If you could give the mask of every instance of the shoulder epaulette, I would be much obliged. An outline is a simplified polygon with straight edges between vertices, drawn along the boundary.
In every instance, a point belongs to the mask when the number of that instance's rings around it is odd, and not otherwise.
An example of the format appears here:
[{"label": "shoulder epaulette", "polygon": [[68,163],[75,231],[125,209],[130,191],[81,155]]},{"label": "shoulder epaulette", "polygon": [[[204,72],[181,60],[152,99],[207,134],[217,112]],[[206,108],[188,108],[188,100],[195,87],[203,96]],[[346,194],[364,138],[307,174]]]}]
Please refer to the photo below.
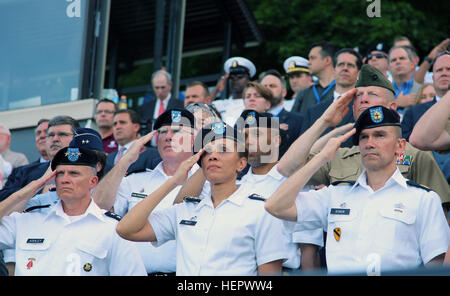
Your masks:
[{"label": "shoulder epaulette", "polygon": [[108,211],[104,213],[105,215],[118,221],[120,221],[122,217],[119,215],[113,212],[109,211]]},{"label": "shoulder epaulette", "polygon": [[50,187],[48,191],[52,192],[56,192],[56,187],[51,187],[51,189]]},{"label": "shoulder epaulette", "polygon": [[264,199],[261,195],[257,194],[251,194],[251,195],[247,197],[250,199],[264,201],[266,201],[266,199]]},{"label": "shoulder epaulette", "polygon": [[33,206],[24,210],[23,209],[23,213],[27,213],[37,209],[43,208],[47,208],[51,206],[50,204],[46,204],[46,205]]},{"label": "shoulder epaulette", "polygon": [[433,191],[433,190],[429,188],[424,185],[419,184],[411,180],[407,180],[407,182],[406,183],[411,186],[415,187],[420,188],[427,191],[428,192]]},{"label": "shoulder epaulette", "polygon": [[186,202],[191,202],[198,203],[202,200],[200,198],[196,197],[188,196],[186,196],[182,199]]},{"label": "shoulder epaulette", "polygon": [[146,168],[139,168],[141,169],[136,169],[126,173],[125,176],[128,176],[132,174],[138,173],[151,171],[150,169]]},{"label": "shoulder epaulette", "polygon": [[331,185],[336,186],[340,184],[345,184],[354,185],[355,183],[355,181],[345,180],[341,180],[343,181],[336,181],[331,183]]}]

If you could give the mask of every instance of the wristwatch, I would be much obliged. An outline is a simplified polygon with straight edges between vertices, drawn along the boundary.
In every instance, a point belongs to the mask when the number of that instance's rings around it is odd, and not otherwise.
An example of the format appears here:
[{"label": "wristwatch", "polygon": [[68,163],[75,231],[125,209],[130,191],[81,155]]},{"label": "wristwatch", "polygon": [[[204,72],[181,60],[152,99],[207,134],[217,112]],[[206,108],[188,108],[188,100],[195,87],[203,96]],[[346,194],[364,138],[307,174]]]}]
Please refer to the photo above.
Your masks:
[{"label": "wristwatch", "polygon": [[425,55],[424,60],[431,64],[432,63],[432,59],[430,57],[426,56]]}]

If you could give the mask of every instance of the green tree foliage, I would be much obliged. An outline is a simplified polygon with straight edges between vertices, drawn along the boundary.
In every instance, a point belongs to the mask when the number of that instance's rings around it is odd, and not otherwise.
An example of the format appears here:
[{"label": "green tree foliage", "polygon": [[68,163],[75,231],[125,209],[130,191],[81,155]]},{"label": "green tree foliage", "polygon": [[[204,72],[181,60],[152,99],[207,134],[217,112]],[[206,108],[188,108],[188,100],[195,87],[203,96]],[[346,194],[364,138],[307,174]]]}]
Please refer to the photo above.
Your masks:
[{"label": "green tree foliage", "polygon": [[359,47],[361,53],[365,54],[368,46],[376,42],[383,42],[390,47],[394,38],[401,35],[409,37],[417,49],[420,56],[427,54],[433,47],[447,37],[449,26],[448,18],[450,5],[445,1],[407,1],[379,0],[381,17],[367,17],[367,7],[374,1],[356,0],[322,0],[318,1],[302,0],[246,0],[264,34],[266,40],[264,44],[256,48],[245,49],[233,54],[241,54],[253,59],[258,68],[258,72],[270,68],[282,69],[283,60],[292,55],[299,55],[307,57],[310,44],[320,40],[327,40],[333,42],[338,48],[349,47]]}]

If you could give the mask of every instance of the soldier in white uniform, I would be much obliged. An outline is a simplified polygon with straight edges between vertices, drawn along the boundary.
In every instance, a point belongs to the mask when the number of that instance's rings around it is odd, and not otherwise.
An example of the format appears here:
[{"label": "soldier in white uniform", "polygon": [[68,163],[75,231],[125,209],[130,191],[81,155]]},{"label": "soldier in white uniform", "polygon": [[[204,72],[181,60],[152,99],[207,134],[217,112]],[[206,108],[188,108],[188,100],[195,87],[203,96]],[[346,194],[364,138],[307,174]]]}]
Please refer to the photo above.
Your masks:
[{"label": "soldier in white uniform", "polygon": [[[319,225],[327,230],[326,253],[327,265],[329,272],[366,272],[370,274],[378,274],[383,271],[413,268],[434,263],[441,264],[450,241],[450,231],[441,204],[440,197],[434,192],[403,177],[396,164],[397,157],[404,149],[406,141],[401,138],[400,121],[398,114],[394,111],[381,106],[375,106],[367,109],[362,113],[355,124],[356,128],[342,136],[331,139],[323,149],[312,160],[286,180],[266,203],[266,209],[275,216],[290,221],[297,221],[295,229],[308,229]],[[313,174],[325,163],[332,160],[336,151],[341,143],[350,137],[354,132],[353,142],[360,147],[362,160],[365,170],[355,182],[347,181],[324,188],[318,191],[299,192]]]},{"label": "soldier in white uniform", "polygon": [[[11,205],[9,214],[13,212],[35,212],[48,213],[51,209],[51,207],[57,204],[60,200],[54,186],[54,172],[53,173],[50,165],[44,175],[40,178],[31,182],[24,187],[10,195],[8,198]],[[73,138],[68,147],[75,147],[93,150],[97,155],[98,159],[97,168],[97,175],[99,180],[102,178],[106,162],[106,155],[103,151],[103,147],[100,134],[95,130],[88,128],[77,128]],[[14,274],[15,256],[15,249],[5,249],[3,252],[4,260],[7,264],[10,276]],[[47,192],[39,194],[37,194],[42,188],[51,183],[52,184]]]},{"label": "soldier in white uniform", "polygon": [[[121,224],[117,228],[118,233],[125,238],[138,241],[150,241],[158,246],[176,238],[177,246],[177,275],[239,275],[280,274],[282,261],[286,259],[286,250],[280,242],[284,240],[282,233],[282,221],[271,216],[264,210],[264,199],[257,195],[251,194],[251,187],[235,185],[237,174],[247,165],[245,148],[233,129],[223,123],[215,123],[208,129],[204,129],[199,137],[205,148],[181,164],[175,175],[126,214]],[[201,163],[202,169],[211,186],[211,194],[203,199],[188,196],[184,202],[159,211],[152,211],[165,198],[166,194],[185,181],[189,170],[197,161]],[[200,160],[201,153],[207,151]]]},{"label": "soldier in white uniform", "polygon": [[[284,138],[279,127],[279,120],[269,113],[261,113],[251,110],[246,110],[241,114],[237,124],[242,126],[236,127],[240,130],[243,129],[245,133],[245,138],[248,149],[248,161],[250,168],[247,173],[237,183],[253,187],[252,192],[261,195],[264,199],[268,199],[275,191],[288,177],[282,175],[278,169],[279,147]],[[289,242],[289,249],[298,249],[297,242],[301,250],[301,266],[302,270],[317,268],[319,267],[319,263],[315,253],[315,248],[310,248],[310,245],[323,247],[323,231],[321,227],[314,230],[299,231],[292,233],[287,231]],[[300,264],[299,260],[300,256],[291,256],[289,261],[283,263],[283,267],[298,269]]]},{"label": "soldier in white uniform", "polygon": [[[184,109],[168,109],[156,119],[153,132],[137,140],[135,145],[130,148],[127,154],[113,168],[98,185],[93,195],[95,200],[102,208],[107,209],[113,207],[116,214],[123,216],[135,206],[172,176],[182,161],[192,156],[192,150],[194,139],[194,114]],[[172,240],[159,249],[148,243],[136,243],[149,275],[167,275],[174,274],[176,269],[176,242]],[[153,170],[148,169],[131,172],[124,178],[125,172],[138,156],[140,148],[153,137],[157,131],[158,137],[158,150],[162,160]],[[158,205],[158,209],[170,208],[180,187],[175,187],[162,203]],[[199,166],[194,166],[190,172],[197,170]]]},{"label": "soldier in white uniform", "polygon": [[229,98],[225,99],[214,100],[212,104],[219,112],[223,121],[232,127],[244,109],[243,91],[249,81],[256,73],[256,68],[251,61],[243,57],[230,57],[224,64],[224,72],[229,73],[230,89],[231,94]]},{"label": "soldier in white uniform", "polygon": [[145,268],[137,250],[134,245],[120,238],[114,230],[117,222],[117,216],[111,213],[100,209],[91,199],[90,190],[98,183],[97,170],[98,159],[96,153],[89,149],[67,147],[62,149],[57,153],[52,161],[51,167],[55,172],[56,191],[61,200],[47,213],[34,212],[26,213],[14,213],[9,216],[5,216],[11,209],[12,202],[7,198],[0,205],[0,249],[15,248],[16,260],[15,275],[123,275],[145,275]]}]

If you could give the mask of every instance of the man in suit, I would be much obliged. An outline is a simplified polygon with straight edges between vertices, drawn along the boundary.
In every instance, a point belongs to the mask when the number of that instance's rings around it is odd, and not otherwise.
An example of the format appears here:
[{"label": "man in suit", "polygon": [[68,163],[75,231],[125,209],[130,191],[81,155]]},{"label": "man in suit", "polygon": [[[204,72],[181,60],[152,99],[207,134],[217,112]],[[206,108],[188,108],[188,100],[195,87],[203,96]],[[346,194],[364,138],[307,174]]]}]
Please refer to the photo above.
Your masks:
[{"label": "man in suit", "polygon": [[335,51],[334,45],[326,41],[322,41],[312,44],[308,57],[309,63],[310,73],[318,78],[318,82],[311,86],[299,92],[296,98],[293,106],[291,110],[292,112],[296,112],[304,115],[307,109],[326,99],[332,97],[335,83],[334,79],[333,58]]},{"label": "man in suit", "polygon": [[435,98],[431,101],[422,104],[416,105],[411,107],[406,110],[402,122],[402,136],[409,141],[409,138],[413,130],[414,126],[423,114],[433,105],[438,101],[445,95],[449,88],[450,74],[450,55],[448,51],[438,55],[437,55],[433,63],[433,85],[435,89],[436,93]]},{"label": "man in suit", "polygon": [[95,112],[95,120],[99,134],[100,134],[102,139],[103,151],[108,154],[117,150],[117,144],[114,138],[113,133],[113,122],[114,114],[117,110],[117,107],[113,100],[106,99],[102,99],[97,102]]},{"label": "man in suit", "polygon": [[[136,141],[140,127],[139,118],[136,112],[130,109],[116,111],[113,120],[113,135],[118,144],[118,149],[115,151],[107,155],[106,166],[105,173],[109,172],[112,168],[127,152],[130,146]],[[137,161],[129,167],[128,172],[139,170],[144,170],[147,168],[153,169],[161,160],[157,149],[148,146],[145,151],[141,153]]]},{"label": "man in suit", "polygon": [[[333,96],[321,102],[307,111],[304,117],[304,121],[302,127],[301,134],[311,127],[314,123],[325,111],[330,105],[342,95],[355,87],[362,64],[362,58],[360,54],[351,48],[345,48],[338,51],[333,58],[334,69],[336,85],[333,92]],[[342,126],[352,122],[354,122],[352,110],[353,100],[349,106],[350,110],[338,126]],[[353,145],[350,138],[343,143],[341,147],[352,147]],[[329,127],[323,134],[330,132],[333,128]]]},{"label": "man in suit", "polygon": [[279,149],[280,158],[293,142],[299,137],[302,126],[303,118],[301,115],[287,111],[284,107],[284,98],[287,92],[286,87],[286,82],[278,71],[272,69],[267,71],[266,71],[260,82],[272,91],[273,98],[269,112],[275,117],[279,117],[280,129],[286,131],[286,137]]},{"label": "man in suit", "polygon": [[8,127],[0,122],[0,153],[3,159],[11,164],[13,168],[20,167],[18,166],[26,165],[29,163],[27,157],[22,153],[17,152],[10,150],[10,145],[12,137],[11,133]]},{"label": "man in suit", "polygon": [[[49,121],[46,138],[47,150],[47,154],[50,160],[52,160],[54,156],[60,149],[68,146],[74,135],[76,130],[79,126],[79,124],[76,120],[69,116],[56,116]],[[35,162],[28,165],[23,166],[16,169],[12,172],[2,190],[0,190],[0,201],[4,199],[30,182],[39,178],[45,173],[49,166],[50,162],[42,163]]]},{"label": "man in suit", "polygon": [[38,121],[37,126],[35,130],[35,140],[36,148],[40,155],[39,159],[35,161],[40,163],[49,161],[49,158],[47,154],[46,135],[48,127],[49,120],[44,118]]},{"label": "man in suit", "polygon": [[[173,84],[171,78],[171,74],[164,70],[158,70],[152,74],[152,86],[155,96],[148,102],[143,104],[138,110],[138,114],[142,125],[142,129],[141,134],[146,134],[152,130],[153,123],[156,118],[166,110],[174,108],[184,108],[184,102],[176,98],[172,97],[171,90]],[[156,142],[152,141],[152,146],[156,146]]]}]

